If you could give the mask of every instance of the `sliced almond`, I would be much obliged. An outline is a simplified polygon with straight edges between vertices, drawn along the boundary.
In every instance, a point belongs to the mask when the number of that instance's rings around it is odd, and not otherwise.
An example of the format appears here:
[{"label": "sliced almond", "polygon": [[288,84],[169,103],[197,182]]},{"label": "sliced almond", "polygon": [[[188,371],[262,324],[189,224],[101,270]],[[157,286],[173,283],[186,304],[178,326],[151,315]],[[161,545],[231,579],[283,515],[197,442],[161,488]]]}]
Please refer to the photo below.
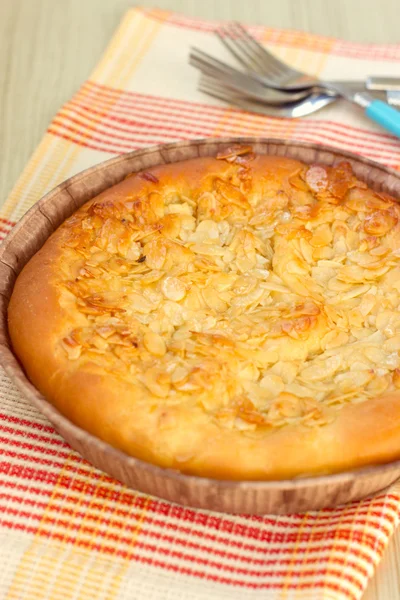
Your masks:
[{"label": "sliced almond", "polygon": [[277,396],[283,392],[285,386],[283,380],[279,376],[269,372],[264,375],[260,381],[260,386],[268,391],[271,397]]},{"label": "sliced almond", "polygon": [[143,255],[146,256],[146,264],[149,268],[154,269],[161,269],[164,265],[167,254],[167,250],[164,242],[160,237],[146,244],[143,249]]},{"label": "sliced almond", "polygon": [[400,350],[400,335],[395,335],[387,340],[383,345],[383,348],[384,352],[389,353],[396,352]]},{"label": "sliced almond", "polygon": [[333,238],[331,229],[328,224],[323,224],[316,228],[311,239],[309,240],[309,244],[314,248],[326,246],[331,243]]},{"label": "sliced almond", "polygon": [[226,311],[228,307],[225,301],[221,299],[215,289],[211,287],[207,287],[202,290],[202,296],[205,302],[210,309],[214,310],[219,313],[222,313]]},{"label": "sliced almond", "polygon": [[166,345],[164,339],[158,334],[148,329],[144,335],[143,340],[144,345],[147,350],[152,354],[156,356],[164,356],[166,352]]},{"label": "sliced almond", "polygon": [[185,297],[186,293],[186,287],[184,283],[179,279],[175,277],[166,277],[162,282],[161,286],[161,290],[164,296],[168,299],[176,302],[181,300]]},{"label": "sliced almond", "polygon": [[314,363],[302,370],[300,374],[303,380],[308,381],[319,381],[327,378],[333,376],[336,371],[340,368],[342,361],[340,355],[336,355],[325,360],[316,360]]},{"label": "sliced almond", "polygon": [[144,375],[144,383],[151,393],[158,397],[164,398],[169,395],[170,387],[170,376],[165,372],[156,367],[151,368],[147,369]]}]

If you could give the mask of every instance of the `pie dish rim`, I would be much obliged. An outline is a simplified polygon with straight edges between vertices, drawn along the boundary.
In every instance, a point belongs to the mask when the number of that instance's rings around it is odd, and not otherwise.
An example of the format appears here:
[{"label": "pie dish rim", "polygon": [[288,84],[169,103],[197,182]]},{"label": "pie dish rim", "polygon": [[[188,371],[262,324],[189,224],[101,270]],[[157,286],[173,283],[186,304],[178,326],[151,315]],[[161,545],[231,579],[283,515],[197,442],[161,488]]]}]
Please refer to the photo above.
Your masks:
[{"label": "pie dish rim", "polygon": [[[0,250],[2,317],[0,328],[0,358],[6,370],[18,387],[46,416],[73,447],[91,462],[136,489],[176,502],[213,510],[254,513],[270,512],[283,513],[314,509],[361,498],[383,488],[400,475],[400,460],[340,473],[274,481],[229,481],[184,474],[148,463],[123,453],[72,423],[40,395],[26,377],[10,347],[6,319],[7,307],[16,276],[28,260],[43,244],[52,231],[74,211],[88,200],[124,178],[128,173],[166,162],[177,162],[198,156],[212,156],[223,148],[236,143],[252,145],[255,151],[293,157],[306,162],[322,162],[328,165],[343,159],[351,162],[358,176],[376,189],[383,190],[400,197],[400,173],[363,157],[327,146],[290,140],[243,137],[195,140],[161,145],[143,149],[105,161],[70,178],[48,193],[28,211],[2,243]],[[316,493],[329,487],[329,494]]]}]

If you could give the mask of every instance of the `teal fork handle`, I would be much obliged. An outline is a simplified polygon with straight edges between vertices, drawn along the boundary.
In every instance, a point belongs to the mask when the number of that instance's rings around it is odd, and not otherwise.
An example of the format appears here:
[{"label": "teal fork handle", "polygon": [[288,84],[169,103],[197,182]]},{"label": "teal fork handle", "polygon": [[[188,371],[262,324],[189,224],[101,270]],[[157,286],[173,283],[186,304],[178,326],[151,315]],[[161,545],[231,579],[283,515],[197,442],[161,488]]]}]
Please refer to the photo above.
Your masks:
[{"label": "teal fork handle", "polygon": [[365,111],[366,115],[372,120],[379,124],[387,130],[400,138],[400,111],[399,111],[380,100],[373,100],[367,107]]}]

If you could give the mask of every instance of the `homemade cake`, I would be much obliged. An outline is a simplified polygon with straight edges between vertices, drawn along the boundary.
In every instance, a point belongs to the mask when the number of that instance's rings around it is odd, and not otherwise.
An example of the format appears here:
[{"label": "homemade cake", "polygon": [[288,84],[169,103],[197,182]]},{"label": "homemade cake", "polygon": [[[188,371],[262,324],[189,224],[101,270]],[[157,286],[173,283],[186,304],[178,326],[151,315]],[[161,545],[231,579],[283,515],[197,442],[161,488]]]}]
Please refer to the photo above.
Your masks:
[{"label": "homemade cake", "polygon": [[131,176],[84,205],[51,236],[18,276],[9,307],[9,329],[13,347],[32,382],[49,401],[75,423],[127,453],[153,463],[197,475],[228,479],[275,479],[334,472],[400,458],[400,206],[386,194],[374,192],[355,177],[348,162],[332,167],[303,164],[292,159],[254,154],[251,147],[236,146],[215,157],[159,166]]}]

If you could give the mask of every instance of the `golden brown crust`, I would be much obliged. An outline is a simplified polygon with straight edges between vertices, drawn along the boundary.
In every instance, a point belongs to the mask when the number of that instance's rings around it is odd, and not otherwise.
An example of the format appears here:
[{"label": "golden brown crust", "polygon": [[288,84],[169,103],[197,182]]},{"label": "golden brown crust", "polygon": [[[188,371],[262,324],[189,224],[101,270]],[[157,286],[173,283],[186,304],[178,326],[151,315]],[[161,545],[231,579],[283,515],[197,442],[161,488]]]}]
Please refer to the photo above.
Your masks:
[{"label": "golden brown crust", "polygon": [[400,457],[400,366],[399,207],[392,198],[368,190],[345,163],[333,168],[306,165],[286,158],[253,155],[250,149],[236,148],[217,159],[206,158],[158,167],[131,177],[86,204],[55,232],[18,276],[9,307],[9,330],[15,350],[36,388],[74,422],[118,448],[153,463],[202,476],[238,479],[268,479],[334,472]]}]

